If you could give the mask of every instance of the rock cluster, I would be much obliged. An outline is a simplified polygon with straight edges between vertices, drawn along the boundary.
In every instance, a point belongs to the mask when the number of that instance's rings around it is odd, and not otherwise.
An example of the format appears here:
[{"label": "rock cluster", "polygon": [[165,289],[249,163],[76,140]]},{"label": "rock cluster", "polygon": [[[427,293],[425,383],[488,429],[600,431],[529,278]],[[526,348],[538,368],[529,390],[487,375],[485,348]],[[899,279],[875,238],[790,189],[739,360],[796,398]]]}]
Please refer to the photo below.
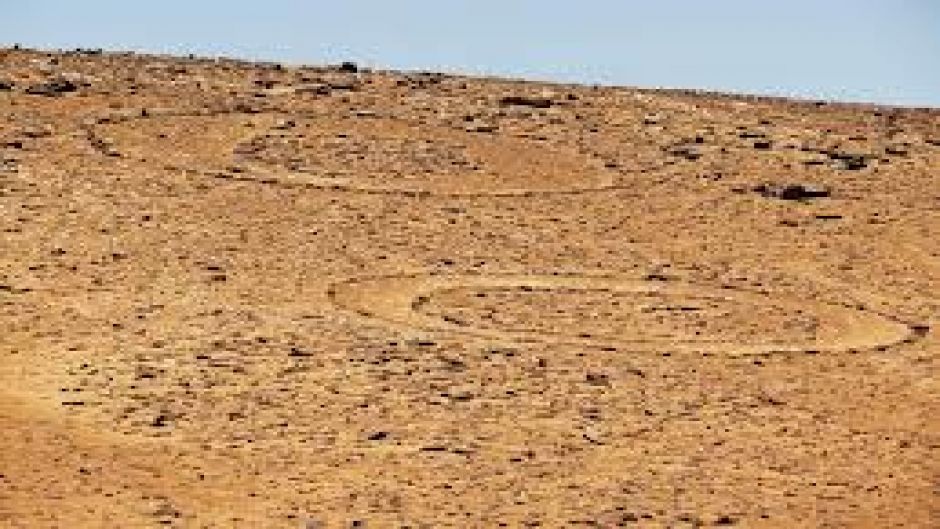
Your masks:
[{"label": "rock cluster", "polygon": [[781,200],[802,201],[813,199],[830,197],[832,191],[825,186],[814,184],[789,183],[785,184],[773,183],[764,183],[754,187],[754,191],[765,197],[781,199]]}]

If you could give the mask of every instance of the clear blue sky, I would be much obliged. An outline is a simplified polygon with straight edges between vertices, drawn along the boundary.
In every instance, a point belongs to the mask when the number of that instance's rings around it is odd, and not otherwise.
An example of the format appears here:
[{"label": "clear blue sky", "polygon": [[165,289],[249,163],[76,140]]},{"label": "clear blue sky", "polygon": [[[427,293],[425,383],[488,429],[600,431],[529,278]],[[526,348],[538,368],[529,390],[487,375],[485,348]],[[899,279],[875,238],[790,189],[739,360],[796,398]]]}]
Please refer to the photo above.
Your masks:
[{"label": "clear blue sky", "polygon": [[663,0],[649,1],[613,0],[544,1],[527,0],[379,0],[369,1],[231,0],[225,1],[179,0],[143,1],[119,0],[0,0],[0,44],[52,48],[81,47],[232,56],[314,64],[350,59],[374,67],[452,71],[591,83],[698,88],[940,107],[940,0]]}]

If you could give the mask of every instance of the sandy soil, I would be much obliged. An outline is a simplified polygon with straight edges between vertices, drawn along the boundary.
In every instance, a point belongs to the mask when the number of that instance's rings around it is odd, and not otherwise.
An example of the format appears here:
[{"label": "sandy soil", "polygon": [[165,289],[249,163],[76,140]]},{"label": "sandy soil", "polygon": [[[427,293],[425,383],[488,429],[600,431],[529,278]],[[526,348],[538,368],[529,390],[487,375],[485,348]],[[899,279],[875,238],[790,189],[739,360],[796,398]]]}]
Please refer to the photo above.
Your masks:
[{"label": "sandy soil", "polygon": [[0,49],[0,526],[5,527],[682,527],[940,527],[940,111],[804,102],[686,92],[541,84],[510,80],[86,52],[54,53]]}]

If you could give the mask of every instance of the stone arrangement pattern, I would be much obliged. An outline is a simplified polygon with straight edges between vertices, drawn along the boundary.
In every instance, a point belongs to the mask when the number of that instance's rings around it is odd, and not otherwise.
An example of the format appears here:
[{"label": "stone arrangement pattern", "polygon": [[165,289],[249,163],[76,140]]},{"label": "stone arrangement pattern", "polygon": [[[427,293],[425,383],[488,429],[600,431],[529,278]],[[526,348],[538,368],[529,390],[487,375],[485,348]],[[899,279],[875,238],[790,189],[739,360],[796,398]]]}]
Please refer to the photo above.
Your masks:
[{"label": "stone arrangement pattern", "polygon": [[940,112],[691,92],[581,86],[339,67],[296,67],[222,59],[2,49],[0,58],[0,527],[70,527],[931,527],[940,517],[936,486],[940,470],[940,334]]}]

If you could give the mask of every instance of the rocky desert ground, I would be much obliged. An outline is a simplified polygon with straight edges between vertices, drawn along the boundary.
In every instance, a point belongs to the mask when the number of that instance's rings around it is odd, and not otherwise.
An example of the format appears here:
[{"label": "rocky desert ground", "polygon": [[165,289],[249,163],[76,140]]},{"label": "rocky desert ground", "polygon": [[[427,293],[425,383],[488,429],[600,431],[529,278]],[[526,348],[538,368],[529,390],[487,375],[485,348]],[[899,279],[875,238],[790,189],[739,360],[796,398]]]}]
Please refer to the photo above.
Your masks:
[{"label": "rocky desert ground", "polygon": [[368,70],[349,63],[325,68],[204,58],[6,48],[0,55],[0,524],[10,528],[648,527],[837,528],[940,528],[940,111],[660,90],[547,84],[516,80]]}]

